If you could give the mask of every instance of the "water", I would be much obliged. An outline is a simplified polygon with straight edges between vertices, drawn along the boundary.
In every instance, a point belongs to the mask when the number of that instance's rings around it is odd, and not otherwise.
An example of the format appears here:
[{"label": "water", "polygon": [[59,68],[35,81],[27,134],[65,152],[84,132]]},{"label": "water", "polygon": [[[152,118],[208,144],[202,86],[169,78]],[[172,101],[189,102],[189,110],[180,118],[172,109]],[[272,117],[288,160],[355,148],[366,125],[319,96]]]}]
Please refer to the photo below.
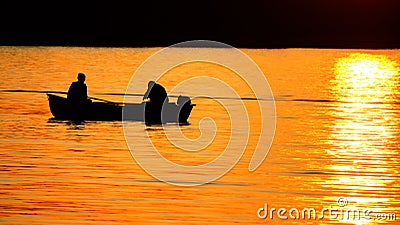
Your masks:
[{"label": "water", "polygon": [[[377,220],[377,212],[400,218],[400,164],[399,160],[400,118],[399,50],[257,49],[241,49],[256,62],[267,78],[276,99],[277,125],[274,141],[267,157],[256,171],[248,172],[248,166],[258,140],[260,116],[256,101],[245,101],[251,124],[248,146],[238,164],[224,176],[208,184],[191,187],[176,186],[159,181],[144,171],[133,158],[126,143],[121,122],[87,122],[79,124],[51,119],[46,94],[0,92],[0,223],[9,224],[217,224],[398,224],[391,218]],[[123,96],[98,94],[107,92],[124,93],[132,75],[143,62],[161,48],[81,48],[59,47],[0,47],[0,89],[41,90],[66,91],[78,72],[85,72],[90,95],[114,101],[123,101]],[[145,149],[147,145],[142,143],[147,134],[163,156],[172,161],[184,165],[196,165],[209,162],[220,154],[229,141],[231,127],[226,109],[212,99],[192,99],[196,106],[189,118],[190,125],[181,127],[171,124],[164,128],[158,127],[147,128],[140,122],[132,122],[132,138]],[[172,90],[179,82],[194,76],[213,76],[226,82],[242,97],[254,97],[249,88],[229,69],[208,63],[192,63],[169,70],[160,81],[168,90]],[[313,208],[319,213],[323,208],[368,210],[372,211],[370,221],[364,217],[358,220],[330,216],[325,212],[323,219],[280,220],[276,211],[261,220],[256,211],[267,203],[270,208],[298,209]],[[189,138],[201,137],[200,122],[204,117],[212,117],[217,128],[203,126],[203,135],[215,132],[216,136],[210,145],[199,152],[181,151],[166,138],[165,133],[169,132],[173,140],[181,132]],[[224,96],[216,87],[207,86],[212,96]],[[143,80],[136,84],[145,91],[147,82]],[[198,143],[203,144],[208,141],[200,138]],[[230,100],[233,106],[238,100]]]}]

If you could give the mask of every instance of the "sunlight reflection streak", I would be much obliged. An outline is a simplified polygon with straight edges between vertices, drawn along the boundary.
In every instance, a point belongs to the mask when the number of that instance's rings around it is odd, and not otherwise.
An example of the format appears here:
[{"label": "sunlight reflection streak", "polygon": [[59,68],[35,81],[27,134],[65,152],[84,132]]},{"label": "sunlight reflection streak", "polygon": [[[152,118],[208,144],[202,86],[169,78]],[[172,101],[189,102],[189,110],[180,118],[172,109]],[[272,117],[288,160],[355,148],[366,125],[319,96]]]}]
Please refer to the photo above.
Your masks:
[{"label": "sunlight reflection streak", "polygon": [[393,158],[397,157],[399,145],[397,139],[400,121],[399,116],[399,67],[397,63],[382,55],[377,55],[356,53],[342,58],[338,59],[334,68],[335,79],[331,81],[333,87],[332,92],[337,101],[333,106],[332,115],[335,119],[332,124],[328,144],[330,149],[325,150],[337,159],[328,169],[347,173],[350,175],[341,175],[327,181],[329,186],[335,186],[349,190],[349,195],[357,196],[354,200],[358,207],[372,207],[381,211],[390,209],[383,207],[385,203],[394,200],[383,196],[377,200],[373,193],[388,188],[393,181],[393,175],[399,171],[393,171]]}]

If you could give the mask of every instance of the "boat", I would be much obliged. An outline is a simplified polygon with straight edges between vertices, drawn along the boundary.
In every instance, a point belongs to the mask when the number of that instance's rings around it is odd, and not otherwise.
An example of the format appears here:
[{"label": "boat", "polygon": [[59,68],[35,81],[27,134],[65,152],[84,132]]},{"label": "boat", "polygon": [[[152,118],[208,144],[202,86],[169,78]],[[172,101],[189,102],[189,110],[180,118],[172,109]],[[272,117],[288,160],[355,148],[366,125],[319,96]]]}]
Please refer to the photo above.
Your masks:
[{"label": "boat", "polygon": [[53,116],[52,119],[61,120],[96,121],[142,121],[147,123],[145,124],[166,123],[172,123],[187,124],[191,112],[195,104],[192,104],[190,98],[185,96],[180,96],[177,101],[177,103],[170,102],[163,105],[163,112],[161,117],[155,113],[149,112],[145,112],[147,102],[135,103],[119,103],[107,101],[92,100],[80,107],[73,107],[65,97],[53,94],[47,93],[50,110]]}]

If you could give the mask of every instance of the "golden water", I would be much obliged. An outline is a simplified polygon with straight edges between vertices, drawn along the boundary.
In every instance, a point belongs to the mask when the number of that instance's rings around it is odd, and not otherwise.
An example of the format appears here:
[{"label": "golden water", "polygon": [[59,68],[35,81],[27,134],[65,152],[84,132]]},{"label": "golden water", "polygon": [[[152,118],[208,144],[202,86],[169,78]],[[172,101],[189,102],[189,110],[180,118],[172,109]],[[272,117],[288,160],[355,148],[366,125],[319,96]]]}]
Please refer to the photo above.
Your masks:
[{"label": "golden water", "polygon": [[[81,124],[51,120],[46,94],[0,92],[0,223],[6,224],[259,224],[398,224],[400,217],[400,71],[400,50],[395,50],[251,49],[241,49],[258,64],[268,80],[276,99],[277,127],[273,144],[267,157],[256,171],[248,172],[248,165],[258,140],[260,118],[256,101],[246,101],[245,105],[251,119],[249,142],[245,152],[238,164],[223,177],[209,184],[192,187],[182,187],[164,183],[147,174],[135,161],[126,144],[121,122],[88,122]],[[89,95],[121,102],[124,97],[95,95],[104,92],[124,93],[132,75],[141,64],[160,48],[81,48],[59,47],[0,47],[0,89],[43,90],[66,91],[78,72],[86,72]],[[226,110],[214,100],[192,99],[197,104],[189,118],[191,125],[180,127],[169,125],[164,129],[174,131],[180,128],[186,137],[195,138],[200,136],[199,121],[205,117],[213,118],[217,127],[216,136],[211,145],[196,154],[181,151],[170,143],[161,128],[145,129],[139,121],[133,136],[140,144],[147,133],[158,150],[169,160],[184,165],[196,165],[208,162],[219,155],[229,140],[231,128]],[[160,81],[169,91],[182,80],[201,75],[213,76],[226,82],[242,97],[251,97],[251,91],[231,70],[208,63],[193,63],[180,66],[168,72]],[[363,218],[359,220],[335,218],[311,219],[281,220],[275,210],[272,218],[259,219],[256,211],[267,203],[269,208],[299,209],[314,208],[318,212],[325,208],[368,210],[373,211],[370,220]],[[376,213],[397,214],[397,221],[375,218]],[[215,87],[209,86],[211,96],[223,95]],[[349,203],[341,208],[336,201],[344,197]],[[145,92],[147,81],[138,84]]]}]

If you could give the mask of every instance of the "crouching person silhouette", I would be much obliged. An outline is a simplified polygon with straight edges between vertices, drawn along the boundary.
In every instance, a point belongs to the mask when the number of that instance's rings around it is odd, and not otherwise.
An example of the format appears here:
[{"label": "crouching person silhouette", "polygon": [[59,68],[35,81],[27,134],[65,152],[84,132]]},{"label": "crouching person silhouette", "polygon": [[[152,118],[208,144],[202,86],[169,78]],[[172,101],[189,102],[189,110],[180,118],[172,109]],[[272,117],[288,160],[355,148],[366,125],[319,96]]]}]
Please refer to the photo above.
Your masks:
[{"label": "crouching person silhouette", "polygon": [[148,88],[145,94],[144,95],[143,100],[145,100],[145,119],[146,125],[156,124],[160,124],[162,123],[162,119],[161,119],[163,104],[167,104],[169,101],[165,88],[161,85],[153,81],[149,81],[148,84]]}]

